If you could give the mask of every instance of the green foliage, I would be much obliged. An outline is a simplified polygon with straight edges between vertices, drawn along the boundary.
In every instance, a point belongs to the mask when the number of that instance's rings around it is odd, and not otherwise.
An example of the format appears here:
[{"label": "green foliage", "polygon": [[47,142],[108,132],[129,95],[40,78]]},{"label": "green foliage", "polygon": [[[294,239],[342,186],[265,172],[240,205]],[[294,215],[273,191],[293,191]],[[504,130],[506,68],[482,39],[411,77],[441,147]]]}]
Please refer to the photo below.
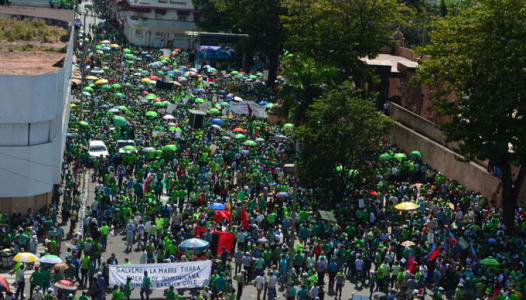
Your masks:
[{"label": "green foliage", "polygon": [[439,4],[439,8],[440,14],[443,18],[444,17],[446,16],[448,12],[448,8],[447,5],[446,0],[440,0]]},{"label": "green foliage", "polygon": [[298,126],[305,123],[307,119],[307,109],[314,103],[314,99],[321,97],[327,90],[334,86],[334,81],[338,74],[338,70],[328,64],[317,63],[310,59],[305,59],[300,56],[294,56],[290,64],[285,69],[283,73],[288,79],[282,85],[279,93],[281,98],[286,116],[291,112],[293,122]]},{"label": "green foliage", "polygon": [[[316,100],[307,112],[306,123],[298,127],[296,131],[296,138],[300,140],[300,152],[299,175],[301,183],[309,187],[322,187],[326,192],[335,194],[337,199],[342,195],[350,183],[367,176],[371,171],[368,166],[367,159],[380,146],[382,138],[388,133],[393,120],[378,112],[372,103],[362,98],[360,90],[354,90],[351,84],[347,81],[342,85]],[[355,170],[359,172],[349,172]]]},{"label": "green foliage", "polygon": [[[418,51],[431,57],[430,61],[422,61],[415,80],[437,87],[432,96],[441,112],[451,117],[450,121],[440,127],[448,142],[457,142],[460,152],[469,159],[490,160],[502,171],[502,188],[505,212],[504,219],[512,220],[505,224],[510,231],[513,227],[513,213],[519,192],[526,174],[526,103],[523,99],[526,95],[526,12],[526,2],[522,0],[480,0],[478,4],[460,11],[458,15],[451,15],[438,21],[436,28],[432,35],[432,43]],[[512,174],[511,167],[512,163],[520,167],[519,174]],[[455,96],[453,101],[451,95]]]},{"label": "green foliage", "polygon": [[19,40],[30,41],[35,41],[56,42],[65,32],[56,28],[57,27],[47,26],[44,20],[33,19],[33,20],[26,19],[22,20],[7,20],[0,17],[0,41],[14,42]]},{"label": "green foliage", "polygon": [[381,0],[349,0],[345,1],[335,0],[283,0],[288,14],[282,17],[285,31],[288,37],[286,47],[321,62],[328,62],[341,69],[345,75],[344,79],[349,79],[349,75],[357,84],[362,79],[369,81],[373,78],[370,70],[361,59],[366,57],[373,58],[378,56],[380,48],[390,44],[389,38],[399,22],[402,22],[400,13],[405,6],[397,1]]}]

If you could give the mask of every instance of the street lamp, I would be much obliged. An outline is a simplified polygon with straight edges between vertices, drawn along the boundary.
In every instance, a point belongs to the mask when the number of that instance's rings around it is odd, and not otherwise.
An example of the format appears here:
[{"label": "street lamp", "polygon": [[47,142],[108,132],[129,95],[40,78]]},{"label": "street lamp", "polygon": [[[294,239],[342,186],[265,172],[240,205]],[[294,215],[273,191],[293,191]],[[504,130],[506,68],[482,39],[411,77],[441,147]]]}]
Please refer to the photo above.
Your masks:
[{"label": "street lamp", "polygon": [[288,138],[286,138],[287,141],[292,142],[295,146],[295,164],[285,164],[283,170],[286,175],[292,176],[293,180],[293,199],[291,211],[291,224],[290,228],[291,234],[289,244],[289,259],[288,272],[289,276],[287,281],[288,285],[292,284],[292,280],[293,258],[295,254],[295,247],[296,215],[297,192],[298,170],[298,161],[299,145],[299,141],[295,142]]}]

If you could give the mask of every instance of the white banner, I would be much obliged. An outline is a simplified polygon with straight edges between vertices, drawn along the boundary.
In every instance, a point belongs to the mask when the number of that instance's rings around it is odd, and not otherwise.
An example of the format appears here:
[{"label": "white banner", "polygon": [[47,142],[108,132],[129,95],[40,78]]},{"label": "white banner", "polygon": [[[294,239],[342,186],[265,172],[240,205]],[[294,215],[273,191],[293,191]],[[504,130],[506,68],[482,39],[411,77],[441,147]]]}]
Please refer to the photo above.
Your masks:
[{"label": "white banner", "polygon": [[244,101],[239,103],[232,101],[230,102],[229,111],[230,113],[239,114],[243,114],[248,115],[249,113],[247,105],[248,104],[252,110],[252,115],[256,116],[260,116],[260,117],[264,115],[266,108],[266,106],[257,104],[256,102],[252,101]]},{"label": "white banner", "polygon": [[163,55],[167,57],[171,57],[171,50],[169,49],[162,49]]},{"label": "white banner", "polygon": [[133,288],[140,289],[142,285],[145,270],[150,278],[151,285],[151,289],[167,289],[172,286],[177,289],[201,288],[209,284],[212,262],[210,261],[200,261],[198,262],[175,263],[155,264],[119,265],[109,265],[109,286],[112,287],[115,285],[124,285],[128,277],[132,278],[131,283]]},{"label": "white banner", "polygon": [[169,104],[167,108],[166,107],[166,112],[170,114],[177,108],[177,105],[175,104]]}]

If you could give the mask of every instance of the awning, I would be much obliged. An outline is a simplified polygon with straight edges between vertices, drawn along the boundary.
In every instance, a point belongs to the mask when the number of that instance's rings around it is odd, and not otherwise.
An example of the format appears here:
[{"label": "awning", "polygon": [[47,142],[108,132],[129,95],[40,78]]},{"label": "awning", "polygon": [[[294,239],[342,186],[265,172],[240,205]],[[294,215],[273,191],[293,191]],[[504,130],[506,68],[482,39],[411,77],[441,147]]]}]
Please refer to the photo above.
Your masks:
[{"label": "awning", "polygon": [[177,10],[177,14],[180,15],[184,15],[188,16],[190,13],[190,11],[188,10]]},{"label": "awning", "polygon": [[158,14],[165,15],[167,10],[165,9],[155,8],[155,13]]}]

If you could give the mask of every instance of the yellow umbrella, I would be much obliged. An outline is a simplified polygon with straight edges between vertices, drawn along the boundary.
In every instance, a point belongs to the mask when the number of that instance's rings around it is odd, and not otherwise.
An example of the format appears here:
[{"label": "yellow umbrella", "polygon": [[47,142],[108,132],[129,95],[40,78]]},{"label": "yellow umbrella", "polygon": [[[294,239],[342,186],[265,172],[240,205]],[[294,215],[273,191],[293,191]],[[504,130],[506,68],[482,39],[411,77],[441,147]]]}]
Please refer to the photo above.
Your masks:
[{"label": "yellow umbrella", "polygon": [[411,241],[405,241],[399,245],[402,245],[400,246],[408,247],[415,246],[415,243]]},{"label": "yellow umbrella", "polygon": [[100,84],[98,85],[103,84],[109,83],[108,82],[108,80],[106,79],[100,79],[96,81],[95,84]]},{"label": "yellow umbrella", "polygon": [[77,106],[75,104],[71,104],[71,105],[69,106],[73,108]]},{"label": "yellow umbrella", "polygon": [[111,43],[110,48],[120,48],[120,46],[116,44],[112,44]]},{"label": "yellow umbrella", "polygon": [[39,261],[38,257],[32,253],[24,252],[16,255],[13,259],[15,261],[25,263],[33,263]]},{"label": "yellow umbrella", "polygon": [[144,78],[140,81],[147,82],[152,81],[148,78]]},{"label": "yellow umbrella", "polygon": [[414,203],[410,202],[401,202],[395,206],[395,209],[405,211],[415,210],[419,208],[420,206]]},{"label": "yellow umbrella", "polygon": [[85,79],[90,80],[98,80],[99,78],[95,76],[91,75],[86,77],[85,78]]}]

